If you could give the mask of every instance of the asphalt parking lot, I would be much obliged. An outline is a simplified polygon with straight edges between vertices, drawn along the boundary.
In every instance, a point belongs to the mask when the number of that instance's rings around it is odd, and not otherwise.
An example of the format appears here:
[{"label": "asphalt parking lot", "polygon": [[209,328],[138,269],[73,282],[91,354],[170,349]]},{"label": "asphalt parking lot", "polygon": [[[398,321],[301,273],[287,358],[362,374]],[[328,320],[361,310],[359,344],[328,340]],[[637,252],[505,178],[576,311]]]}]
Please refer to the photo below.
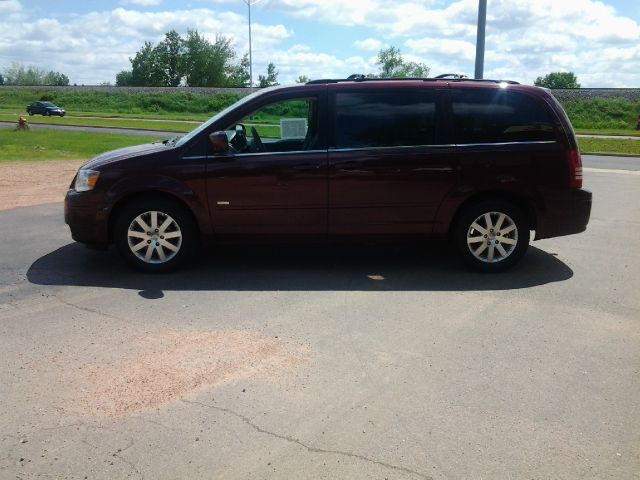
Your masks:
[{"label": "asphalt parking lot", "polygon": [[469,273],[441,243],[407,247],[220,247],[202,257],[192,269],[172,275],[152,276],[130,272],[114,252],[93,252],[71,242],[60,203],[0,211],[0,478],[124,478],[245,479],[282,478],[531,479],[640,478],[640,176],[629,171],[600,172],[595,159],[585,173],[585,186],[595,193],[590,229],[580,235],[534,242],[523,262],[510,272],[493,276]]}]

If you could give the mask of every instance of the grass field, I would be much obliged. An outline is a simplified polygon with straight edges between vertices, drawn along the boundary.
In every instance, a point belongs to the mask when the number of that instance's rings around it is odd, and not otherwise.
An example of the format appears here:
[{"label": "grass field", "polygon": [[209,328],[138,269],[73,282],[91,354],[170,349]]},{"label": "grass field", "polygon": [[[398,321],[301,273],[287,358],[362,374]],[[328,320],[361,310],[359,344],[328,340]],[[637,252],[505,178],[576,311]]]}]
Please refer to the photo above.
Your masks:
[{"label": "grass field", "polygon": [[[166,112],[136,113],[93,111],[85,110],[73,110],[68,112],[65,118],[76,117],[95,117],[108,119],[110,118],[123,119],[134,119],[170,121],[187,121],[197,123],[209,120],[215,113],[207,114]],[[0,115],[24,116],[31,119],[41,117],[39,116],[28,116],[24,108],[14,107],[0,106]]]},{"label": "grass field", "polygon": [[575,129],[577,134],[600,135],[625,136],[640,137],[640,130],[611,129]]},{"label": "grass field", "polygon": [[612,154],[635,155],[640,156],[640,140],[628,139],[615,139],[585,138],[578,138],[579,147],[582,153],[607,153]]},{"label": "grass field", "polygon": [[[184,133],[193,130],[198,124],[164,121],[136,120],[105,118],[94,118],[50,117],[34,116],[27,119],[28,123],[39,124],[69,125],[80,126],[90,126],[141,129],[174,132],[180,132]],[[0,114],[0,121],[17,122],[18,117],[14,115]]]},{"label": "grass field", "polygon": [[59,131],[49,130],[16,131],[11,129],[0,129],[0,162],[12,161],[35,160],[89,159],[103,152],[119,148],[161,140],[161,138],[104,133],[71,132],[66,131],[61,135]]},{"label": "grass field", "polygon": [[35,87],[31,89],[14,89],[3,87],[0,90],[0,108],[4,110],[9,109],[16,109],[17,113],[25,113],[26,106],[32,102],[39,100],[47,100],[59,105],[69,112],[95,112],[124,114],[140,116],[142,114],[196,114],[208,116],[218,112],[239,99],[240,95],[232,94],[202,95],[189,93],[146,93],[108,92],[85,90],[68,90],[62,91],[47,89],[47,87]]}]

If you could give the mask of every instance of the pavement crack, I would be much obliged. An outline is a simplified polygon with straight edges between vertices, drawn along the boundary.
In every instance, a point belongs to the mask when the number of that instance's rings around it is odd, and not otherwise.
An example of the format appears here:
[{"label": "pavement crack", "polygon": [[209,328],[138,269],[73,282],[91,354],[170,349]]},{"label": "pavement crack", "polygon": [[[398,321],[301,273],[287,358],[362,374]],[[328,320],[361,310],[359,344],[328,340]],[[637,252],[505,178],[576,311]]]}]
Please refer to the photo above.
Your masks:
[{"label": "pavement crack", "polygon": [[57,301],[63,304],[77,309],[83,311],[96,314],[102,316],[112,319],[117,320],[121,320],[117,317],[98,310],[87,307],[80,306],[68,301],[62,299],[58,297],[55,297]]},{"label": "pavement crack", "polygon": [[241,420],[256,431],[297,445],[312,453],[339,455],[360,460],[392,470],[419,477],[426,480],[433,480],[433,477],[409,468],[391,464],[362,455],[351,452],[339,450],[324,449],[311,446],[294,437],[277,433],[267,430],[252,422],[250,418],[246,416],[229,409],[199,402],[192,401],[181,399],[183,403],[209,408],[229,414]]},{"label": "pavement crack", "polygon": [[118,450],[111,455],[118,459],[130,467],[140,478],[140,479],[144,480],[144,476],[140,470],[137,467],[135,463],[120,455],[132,447],[135,443],[134,439],[130,439],[128,445],[123,448]]}]

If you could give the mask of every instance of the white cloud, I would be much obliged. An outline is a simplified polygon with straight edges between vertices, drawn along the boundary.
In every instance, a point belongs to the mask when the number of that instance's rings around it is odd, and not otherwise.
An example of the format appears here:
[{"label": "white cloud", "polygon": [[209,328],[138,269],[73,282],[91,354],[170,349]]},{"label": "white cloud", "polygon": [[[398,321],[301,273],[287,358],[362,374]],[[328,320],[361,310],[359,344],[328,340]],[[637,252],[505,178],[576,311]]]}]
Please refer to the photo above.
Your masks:
[{"label": "white cloud", "polygon": [[[67,73],[72,83],[92,84],[107,80],[113,81],[116,73],[131,66],[129,60],[142,45],[144,41],[159,42],[167,31],[174,29],[183,35],[190,29],[196,29],[210,40],[215,40],[216,34],[224,34],[231,39],[238,54],[248,51],[248,35],[245,17],[232,12],[217,12],[207,9],[149,12],[118,7],[110,11],[96,12],[73,16],[65,22],[51,18],[44,18],[17,23],[5,21],[0,17],[0,63],[0,67],[7,67],[11,60]],[[294,33],[282,24],[270,25],[255,23],[252,30],[254,52],[269,52]],[[263,68],[259,62],[257,68]]]},{"label": "white cloud", "polygon": [[369,51],[378,51],[383,48],[384,44],[379,40],[372,38],[368,38],[364,40],[358,40],[354,42],[354,46],[360,50]]},{"label": "white cloud", "polygon": [[[292,82],[302,73],[314,78],[376,71],[374,52],[391,45],[400,47],[406,59],[427,63],[434,75],[447,72],[473,74],[478,0],[265,0],[258,5],[261,21],[253,24],[254,72],[263,73],[268,62],[273,61],[280,71],[280,83]],[[12,60],[68,72],[73,81],[84,83],[112,80],[118,71],[129,66],[128,60],[146,40],[158,42],[166,31],[175,29],[182,34],[194,27],[211,40],[219,33],[231,38],[239,55],[249,50],[246,15],[229,11],[223,4],[238,6],[240,0],[201,0],[196,6],[215,6],[216,10],[208,8],[185,8],[175,11],[145,11],[144,5],[158,4],[161,0],[124,0],[130,7],[63,17],[31,14],[18,0],[0,0],[0,62],[8,63]],[[640,85],[640,24],[620,14],[603,0],[493,0],[488,4],[485,75],[513,79],[530,83],[538,76],[554,71],[573,70],[584,86]],[[300,19],[325,25],[325,34],[318,38],[306,38],[303,26],[296,28]],[[329,50],[327,39],[335,31],[348,40],[340,50]],[[279,18],[267,23],[264,18]]]},{"label": "white cloud", "polygon": [[134,5],[143,6],[157,6],[161,4],[163,0],[121,0],[120,4],[126,5],[130,4]]},{"label": "white cloud", "polygon": [[[485,74],[531,83],[537,76],[560,70],[573,70],[585,86],[640,85],[640,62],[635,55],[640,41],[640,24],[621,15],[611,6],[596,0],[573,0],[569,1],[547,0],[492,0],[488,6]],[[354,25],[371,29],[389,44],[403,47],[402,54],[432,66],[432,74],[452,71],[473,74],[478,0],[456,0],[446,4],[432,0],[423,2],[408,1],[372,0],[365,2],[344,2],[333,0],[303,0],[301,6],[290,12],[292,16],[313,19],[336,25]],[[275,8],[292,8],[296,0],[273,0],[269,3]],[[373,46],[377,40],[371,38],[353,43],[355,47],[364,49],[366,42]],[[618,56],[629,58],[623,66],[619,65]]]}]

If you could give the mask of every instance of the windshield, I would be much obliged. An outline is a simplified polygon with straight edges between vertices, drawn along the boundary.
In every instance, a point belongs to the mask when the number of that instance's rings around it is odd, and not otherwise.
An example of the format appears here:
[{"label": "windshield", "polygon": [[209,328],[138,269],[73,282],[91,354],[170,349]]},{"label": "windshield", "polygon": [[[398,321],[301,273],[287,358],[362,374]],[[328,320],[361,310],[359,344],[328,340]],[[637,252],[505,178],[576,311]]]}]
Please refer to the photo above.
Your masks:
[{"label": "windshield", "polygon": [[264,90],[260,90],[241,99],[235,103],[223,110],[218,113],[210,119],[205,122],[198,127],[182,137],[176,144],[176,147],[180,147],[193,138],[201,132],[205,130],[213,123],[236,108],[244,104],[265,92]]},{"label": "windshield", "polygon": [[42,105],[48,107],[56,107],[53,103],[49,102],[42,102]]}]

